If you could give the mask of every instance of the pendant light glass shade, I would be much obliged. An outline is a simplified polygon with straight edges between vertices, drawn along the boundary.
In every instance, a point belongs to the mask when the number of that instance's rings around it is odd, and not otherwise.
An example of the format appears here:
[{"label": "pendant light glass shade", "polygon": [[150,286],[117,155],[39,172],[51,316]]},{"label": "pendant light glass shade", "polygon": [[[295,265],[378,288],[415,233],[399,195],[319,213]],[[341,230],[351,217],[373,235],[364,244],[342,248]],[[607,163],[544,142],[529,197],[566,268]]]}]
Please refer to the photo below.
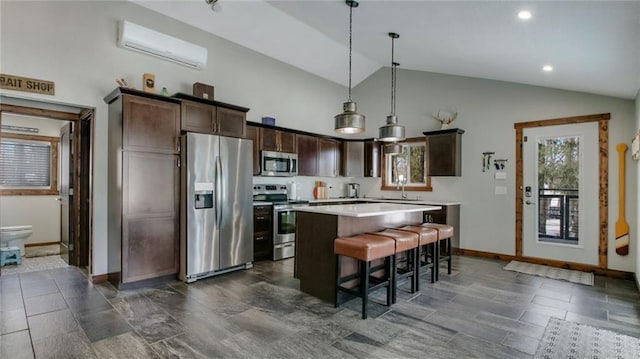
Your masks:
[{"label": "pendant light glass shade", "polygon": [[358,7],[359,3],[354,0],[346,0],[345,2],[350,9],[349,18],[349,77],[348,81],[349,95],[348,101],[343,104],[343,112],[335,116],[334,115],[335,123],[335,132],[339,133],[348,134],[360,133],[365,131],[365,116],[357,112],[357,104],[352,100],[351,96],[352,90],[351,91],[352,63],[352,12],[353,8]]},{"label": "pendant light glass shade", "polygon": [[398,142],[403,141],[406,139],[404,126],[397,125],[398,120],[395,112],[396,104],[396,69],[399,64],[394,61],[394,40],[400,37],[397,33],[390,33],[388,34],[392,41],[392,64],[391,109],[391,114],[387,117],[385,125],[379,128],[379,136],[378,140],[384,142]]}]

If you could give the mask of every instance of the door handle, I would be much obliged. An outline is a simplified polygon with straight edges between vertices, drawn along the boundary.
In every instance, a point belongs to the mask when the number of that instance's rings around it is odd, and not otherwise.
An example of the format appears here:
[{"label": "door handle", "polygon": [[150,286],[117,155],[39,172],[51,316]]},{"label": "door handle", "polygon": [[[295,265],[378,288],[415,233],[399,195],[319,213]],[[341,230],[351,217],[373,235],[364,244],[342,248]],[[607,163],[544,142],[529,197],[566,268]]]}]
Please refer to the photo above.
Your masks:
[{"label": "door handle", "polygon": [[525,204],[530,205],[535,204],[535,202],[531,202],[530,200],[526,200],[525,203]]},{"label": "door handle", "polygon": [[224,190],[222,186],[222,166],[220,156],[216,156],[216,173],[215,177],[216,189],[215,187],[216,193],[216,199],[215,197],[216,202],[215,207],[216,205],[216,222],[219,228],[220,224],[221,226],[222,216],[221,210],[222,204],[222,191]]}]

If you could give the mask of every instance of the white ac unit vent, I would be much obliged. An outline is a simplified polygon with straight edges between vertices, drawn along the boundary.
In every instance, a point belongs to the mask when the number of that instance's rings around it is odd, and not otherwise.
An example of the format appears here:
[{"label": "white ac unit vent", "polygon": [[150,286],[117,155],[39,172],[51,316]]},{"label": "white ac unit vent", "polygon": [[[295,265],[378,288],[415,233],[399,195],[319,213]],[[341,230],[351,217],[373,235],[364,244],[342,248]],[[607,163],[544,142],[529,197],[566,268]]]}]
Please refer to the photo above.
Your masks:
[{"label": "white ac unit vent", "polygon": [[203,69],[207,62],[207,49],[202,47],[182,40],[123,20],[119,24],[119,36],[117,44],[120,47],[140,52],[157,57],[196,69]]}]

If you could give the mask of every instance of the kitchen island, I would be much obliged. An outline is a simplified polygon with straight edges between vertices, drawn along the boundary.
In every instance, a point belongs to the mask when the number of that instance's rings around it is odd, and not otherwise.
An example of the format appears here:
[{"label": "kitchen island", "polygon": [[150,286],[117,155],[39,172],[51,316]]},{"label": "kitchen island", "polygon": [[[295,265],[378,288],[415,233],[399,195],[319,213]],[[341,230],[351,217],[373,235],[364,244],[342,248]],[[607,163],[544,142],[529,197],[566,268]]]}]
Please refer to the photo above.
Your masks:
[{"label": "kitchen island", "polygon": [[[423,211],[439,210],[442,207],[436,206],[390,203],[359,203],[351,204],[297,207],[296,234],[295,277],[300,280],[300,290],[323,300],[332,302],[334,300],[336,263],[334,253],[334,240],[338,237],[347,237],[363,233],[380,231],[386,228],[395,228],[413,224],[421,224],[423,219]],[[344,258],[342,266],[343,276],[357,272],[356,261]]]}]

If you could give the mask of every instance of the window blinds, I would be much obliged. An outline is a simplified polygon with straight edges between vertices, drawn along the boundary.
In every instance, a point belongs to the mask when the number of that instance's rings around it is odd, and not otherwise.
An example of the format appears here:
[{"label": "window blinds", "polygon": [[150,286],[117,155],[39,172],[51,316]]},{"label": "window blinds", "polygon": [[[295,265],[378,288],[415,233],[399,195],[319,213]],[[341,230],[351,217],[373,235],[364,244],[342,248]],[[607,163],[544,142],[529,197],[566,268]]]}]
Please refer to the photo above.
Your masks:
[{"label": "window blinds", "polygon": [[42,187],[50,187],[51,161],[51,145],[48,143],[24,142],[14,141],[3,138],[0,142],[0,186],[5,187],[23,188]]}]

